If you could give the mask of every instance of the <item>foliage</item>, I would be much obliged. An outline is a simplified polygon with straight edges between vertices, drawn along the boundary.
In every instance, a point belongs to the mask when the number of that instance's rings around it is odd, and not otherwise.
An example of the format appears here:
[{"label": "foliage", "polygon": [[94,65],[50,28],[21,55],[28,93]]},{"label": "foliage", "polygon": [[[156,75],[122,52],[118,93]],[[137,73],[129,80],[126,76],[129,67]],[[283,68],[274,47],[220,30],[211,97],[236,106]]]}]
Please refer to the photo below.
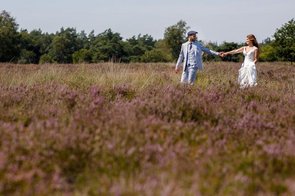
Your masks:
[{"label": "foliage", "polygon": [[80,49],[80,50],[73,53],[73,63],[77,64],[82,63],[91,63],[92,61],[92,54],[90,50],[86,49],[82,48],[84,49]]},{"label": "foliage", "polygon": [[[200,41],[205,47],[210,49],[211,50],[220,52],[218,51],[220,51],[219,47],[217,43],[210,42],[206,44],[203,44],[201,40]],[[205,53],[204,53],[203,57],[203,61],[219,61],[220,59],[220,57],[213,55],[209,55]]]},{"label": "foliage", "polygon": [[55,62],[54,61],[52,56],[48,54],[45,54],[41,56],[40,59],[39,64],[47,64]]},{"label": "foliage", "polygon": [[276,48],[274,46],[273,41],[271,42],[262,44],[261,46],[260,44],[260,51],[259,60],[261,61],[265,61],[263,62],[267,61],[270,62],[279,60],[278,59],[277,57]]},{"label": "foliage", "polygon": [[166,45],[170,48],[173,59],[175,60],[177,59],[180,52],[181,46],[181,44],[185,42],[186,40],[186,32],[189,28],[184,20],[180,20],[177,24],[167,27],[164,34],[164,40],[166,43]]},{"label": "foliage", "polygon": [[169,56],[169,55],[166,54],[163,50],[159,49],[152,49],[154,50],[146,51],[144,54],[141,58],[142,62],[170,62],[171,60]]},{"label": "foliage", "polygon": [[34,63],[36,58],[36,54],[32,51],[26,50],[27,49],[22,49],[20,54],[20,58],[18,59],[18,63],[21,64],[27,64]]},{"label": "foliage", "polygon": [[18,57],[20,51],[19,42],[20,38],[18,32],[17,33],[18,27],[18,25],[13,17],[11,17],[9,13],[3,10],[0,14],[0,62],[8,62],[15,61]]},{"label": "foliage", "polygon": [[44,33],[39,29],[40,30],[34,30],[30,32],[26,30],[21,30],[20,35],[21,39],[20,46],[22,51],[20,55],[18,63],[31,63],[38,64],[42,55],[45,54],[49,53],[51,43],[54,35],[50,34]]},{"label": "foliage", "polygon": [[83,46],[78,38],[77,33],[75,29],[71,28],[64,29],[62,28],[60,32],[55,36],[54,37],[51,44],[51,49],[49,50],[49,54],[53,57],[54,61],[60,63],[72,63],[72,56],[75,51],[77,51],[83,47]]},{"label": "foliage", "polygon": [[282,26],[281,28],[277,29],[274,35],[275,40],[274,43],[276,47],[277,52],[280,58],[287,61],[294,62],[295,60],[295,20],[293,19],[292,19]]},{"label": "foliage", "polygon": [[[164,38],[157,40],[148,34],[133,36],[124,40],[119,33],[111,31],[113,29],[108,29],[101,33],[96,34],[92,30],[88,35],[85,31],[77,32],[75,28],[62,28],[55,33],[45,33],[40,29],[33,30],[30,32],[25,29],[18,30],[18,25],[13,17],[6,11],[2,11],[0,17],[0,62],[11,62],[23,64],[64,63],[62,64],[75,63],[73,64],[82,63],[115,62],[127,63],[138,62],[174,62],[178,57],[181,48],[181,44],[186,41],[186,32],[189,28],[186,22],[182,20],[173,25],[166,28],[164,34]],[[283,60],[294,61],[294,18],[276,31],[273,41],[269,37],[261,43],[260,58],[261,61],[272,61]],[[220,44],[210,42],[202,45],[216,51],[229,51],[240,47],[245,44],[230,42],[224,42]],[[203,61],[230,61],[235,62],[242,61],[243,57],[241,54],[228,56],[222,59],[215,56],[204,54]]]},{"label": "foliage", "polygon": [[130,59],[131,62],[137,62],[141,61],[141,57],[147,52],[152,50],[155,46],[156,40],[153,39],[152,36],[148,35],[147,34],[142,36],[140,33],[137,37],[133,36],[132,38],[126,40],[128,45],[126,50],[128,51],[128,55]]},{"label": "foliage", "polygon": [[[244,46],[243,45],[232,42],[223,42],[219,47],[219,51],[225,51],[225,52],[240,48],[240,47]],[[230,61],[237,62],[242,61],[240,60],[244,57],[240,54],[238,55],[229,55],[223,58],[222,60],[225,61]]]},{"label": "foliage", "polygon": [[113,62],[121,62],[121,61],[125,54],[122,38],[119,33],[114,33],[111,29],[107,29],[107,30],[95,37],[95,38],[92,45],[91,44],[91,49],[94,55],[94,62],[106,61]]}]

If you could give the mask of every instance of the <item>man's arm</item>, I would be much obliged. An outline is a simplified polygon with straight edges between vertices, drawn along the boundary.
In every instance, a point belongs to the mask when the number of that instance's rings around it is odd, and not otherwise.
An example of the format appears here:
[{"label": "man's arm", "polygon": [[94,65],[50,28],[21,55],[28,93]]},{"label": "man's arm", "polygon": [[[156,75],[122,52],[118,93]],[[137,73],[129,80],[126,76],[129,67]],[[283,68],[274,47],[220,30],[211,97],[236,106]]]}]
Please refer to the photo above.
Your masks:
[{"label": "man's arm", "polygon": [[179,67],[182,63],[184,58],[183,46],[182,44],[181,49],[178,60],[177,61],[175,69],[176,73],[179,71]]},{"label": "man's arm", "polygon": [[206,53],[212,55],[220,56],[221,54],[221,53],[211,50],[207,48],[202,45],[201,46],[201,50]]}]

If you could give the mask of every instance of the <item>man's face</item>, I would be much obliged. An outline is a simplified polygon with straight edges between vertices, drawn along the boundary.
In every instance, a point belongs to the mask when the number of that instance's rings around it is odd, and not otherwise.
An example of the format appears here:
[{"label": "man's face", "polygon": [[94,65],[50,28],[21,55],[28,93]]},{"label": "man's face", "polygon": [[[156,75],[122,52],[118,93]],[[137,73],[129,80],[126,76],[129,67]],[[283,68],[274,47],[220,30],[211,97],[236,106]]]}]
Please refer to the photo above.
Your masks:
[{"label": "man's face", "polygon": [[192,41],[193,42],[197,40],[197,35],[195,34],[189,36],[189,41]]}]

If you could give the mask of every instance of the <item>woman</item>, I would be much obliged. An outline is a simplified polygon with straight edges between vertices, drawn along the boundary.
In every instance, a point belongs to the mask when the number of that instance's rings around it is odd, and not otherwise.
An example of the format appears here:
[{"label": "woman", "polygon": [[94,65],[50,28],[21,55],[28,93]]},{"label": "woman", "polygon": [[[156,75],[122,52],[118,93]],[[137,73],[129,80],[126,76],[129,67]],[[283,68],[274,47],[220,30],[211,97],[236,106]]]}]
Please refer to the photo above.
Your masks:
[{"label": "woman", "polygon": [[256,67],[255,65],[258,60],[259,52],[259,47],[256,38],[253,34],[251,34],[246,37],[246,42],[247,46],[243,47],[242,47],[238,49],[223,53],[222,57],[223,56],[240,53],[243,53],[245,57],[242,65],[240,69],[239,70],[238,82],[239,82],[241,88],[256,86],[257,84],[257,76]]}]

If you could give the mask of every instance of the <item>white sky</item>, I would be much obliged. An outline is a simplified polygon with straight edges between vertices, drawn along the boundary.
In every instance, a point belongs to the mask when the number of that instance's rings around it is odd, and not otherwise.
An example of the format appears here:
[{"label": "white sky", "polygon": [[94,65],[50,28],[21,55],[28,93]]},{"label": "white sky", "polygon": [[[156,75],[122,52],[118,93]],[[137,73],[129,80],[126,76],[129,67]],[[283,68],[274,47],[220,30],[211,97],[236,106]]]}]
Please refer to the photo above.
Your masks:
[{"label": "white sky", "polygon": [[40,28],[44,32],[54,33],[62,27],[74,27],[78,31],[85,30],[87,34],[93,29],[97,35],[110,27],[115,32],[119,32],[124,39],[140,34],[148,34],[157,39],[163,38],[164,31],[167,27],[175,24],[181,19],[187,22],[191,29],[199,32],[199,39],[206,41],[211,41],[220,43],[226,41],[243,42],[246,35],[251,33],[255,35],[259,41],[272,36],[277,28],[279,28],[285,23],[295,17],[295,0],[176,0],[71,0],[0,0],[0,10],[6,10],[15,18],[20,28],[31,30]]}]

